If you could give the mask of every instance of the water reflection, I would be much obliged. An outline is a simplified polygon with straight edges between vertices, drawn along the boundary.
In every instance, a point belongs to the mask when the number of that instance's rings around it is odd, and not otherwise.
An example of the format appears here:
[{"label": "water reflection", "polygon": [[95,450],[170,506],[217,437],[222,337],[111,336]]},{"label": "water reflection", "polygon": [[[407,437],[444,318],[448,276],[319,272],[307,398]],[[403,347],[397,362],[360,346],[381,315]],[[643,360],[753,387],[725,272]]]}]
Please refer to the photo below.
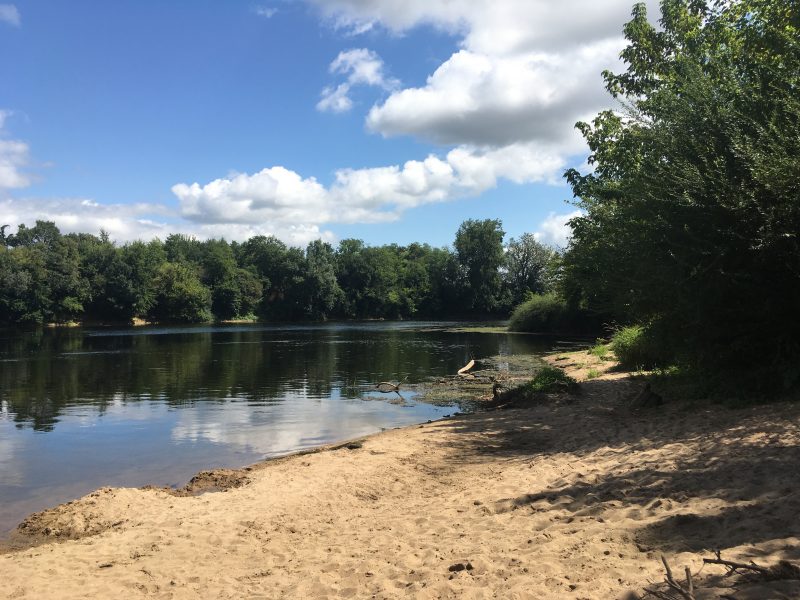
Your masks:
[{"label": "water reflection", "polygon": [[27,513],[78,496],[102,485],[182,484],[199,469],[220,466],[239,466],[270,456],[441,416],[453,410],[411,402],[404,406],[361,399],[366,385],[383,380],[420,381],[454,372],[470,358],[542,350],[546,344],[535,338],[504,335],[419,331],[420,324],[378,324],[287,327],[253,326],[103,330],[0,331],[0,532],[9,529]]}]

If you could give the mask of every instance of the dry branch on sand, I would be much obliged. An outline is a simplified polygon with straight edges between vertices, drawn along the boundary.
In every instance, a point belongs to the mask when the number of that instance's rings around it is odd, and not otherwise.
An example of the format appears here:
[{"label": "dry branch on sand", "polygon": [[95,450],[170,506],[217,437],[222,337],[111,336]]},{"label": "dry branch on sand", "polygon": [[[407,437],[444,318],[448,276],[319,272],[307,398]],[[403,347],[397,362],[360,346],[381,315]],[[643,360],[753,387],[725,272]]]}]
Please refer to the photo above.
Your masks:
[{"label": "dry branch on sand", "polygon": [[750,563],[741,563],[722,559],[720,551],[717,550],[715,559],[705,558],[703,560],[704,564],[716,564],[724,566],[728,569],[726,575],[730,575],[739,574],[743,571],[759,579],[766,580],[800,579],[800,567],[787,561],[780,561],[778,564],[771,567],[762,567],[751,561]]},{"label": "dry branch on sand", "polygon": [[[771,567],[762,567],[753,562],[743,563],[721,559],[721,551],[716,551],[716,558],[703,558],[703,563],[725,566],[727,569],[726,576],[739,575],[745,575],[748,583],[756,581],[770,581],[796,579],[800,579],[800,567],[787,561],[783,560]],[[666,590],[651,588],[645,589],[645,598],[652,597],[661,600],[696,600],[694,582],[689,567],[685,568],[686,583],[682,584],[675,580],[671,568],[663,555],[661,559],[665,569],[665,578]]]}]

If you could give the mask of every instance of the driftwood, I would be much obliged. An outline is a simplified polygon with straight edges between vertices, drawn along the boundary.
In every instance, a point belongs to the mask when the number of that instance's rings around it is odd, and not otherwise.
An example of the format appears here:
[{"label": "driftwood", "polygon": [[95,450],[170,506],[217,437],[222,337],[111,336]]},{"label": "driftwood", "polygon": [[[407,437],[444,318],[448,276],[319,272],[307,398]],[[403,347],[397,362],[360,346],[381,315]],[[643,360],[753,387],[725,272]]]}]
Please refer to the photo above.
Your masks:
[{"label": "driftwood", "polygon": [[400,388],[399,384],[395,384],[390,382],[380,382],[375,385],[376,390],[382,393],[386,393],[397,392]]},{"label": "driftwood", "polygon": [[381,393],[390,393],[394,392],[405,402],[405,398],[400,394],[400,385],[389,382],[380,382],[374,386],[376,390]]},{"label": "driftwood", "polygon": [[468,371],[472,369],[475,365],[475,359],[471,359],[465,366],[458,370],[457,375],[462,376],[466,375]]}]

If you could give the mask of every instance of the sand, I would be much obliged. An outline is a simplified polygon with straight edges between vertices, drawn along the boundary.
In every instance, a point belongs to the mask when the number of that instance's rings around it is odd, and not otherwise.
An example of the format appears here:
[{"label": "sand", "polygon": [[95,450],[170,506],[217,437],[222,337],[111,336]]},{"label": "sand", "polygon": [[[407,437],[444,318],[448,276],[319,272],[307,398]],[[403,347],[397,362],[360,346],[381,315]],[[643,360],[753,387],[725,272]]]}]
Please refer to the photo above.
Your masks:
[{"label": "sand", "polygon": [[[383,433],[356,444],[259,464],[244,470],[205,474],[195,482],[194,492],[207,484],[221,492],[177,496],[164,490],[105,489],[30,518],[15,540],[24,547],[0,555],[0,598],[526,598],[610,599],[641,597],[645,587],[664,578],[660,557],[664,553],[677,574],[690,567],[701,598],[800,598],[800,581],[746,582],[740,577],[724,578],[725,568],[701,563],[718,548],[725,558],[772,566],[780,560],[800,560],[800,405],[780,404],[737,410],[713,406],[692,406],[672,398],[659,408],[639,409],[630,405],[643,384],[625,374],[604,373],[608,364],[598,364],[601,375],[583,383],[580,396],[552,395],[529,407],[479,413]],[[571,355],[555,362],[578,374],[586,373],[589,355]]]}]

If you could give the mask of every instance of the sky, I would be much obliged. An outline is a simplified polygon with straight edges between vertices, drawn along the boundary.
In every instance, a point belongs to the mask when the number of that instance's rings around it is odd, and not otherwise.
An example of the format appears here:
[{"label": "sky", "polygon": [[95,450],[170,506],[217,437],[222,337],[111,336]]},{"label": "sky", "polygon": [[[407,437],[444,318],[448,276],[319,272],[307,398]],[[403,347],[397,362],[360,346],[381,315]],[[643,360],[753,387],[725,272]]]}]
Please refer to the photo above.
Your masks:
[{"label": "sky", "polygon": [[564,246],[568,233],[565,222],[577,213],[562,173],[571,166],[586,170],[587,147],[573,125],[616,105],[603,88],[602,70],[621,70],[622,27],[629,18],[634,0],[265,0],[260,2],[209,0],[119,0],[111,3],[82,0],[0,0],[0,225],[34,224],[37,219],[52,220],[64,231],[107,232],[118,242],[182,233],[202,238],[245,239],[254,235],[271,235],[298,247],[316,238],[332,242],[355,236],[370,244],[424,242],[437,246],[450,245],[462,220],[498,218],[509,237],[533,232],[542,242]]}]

